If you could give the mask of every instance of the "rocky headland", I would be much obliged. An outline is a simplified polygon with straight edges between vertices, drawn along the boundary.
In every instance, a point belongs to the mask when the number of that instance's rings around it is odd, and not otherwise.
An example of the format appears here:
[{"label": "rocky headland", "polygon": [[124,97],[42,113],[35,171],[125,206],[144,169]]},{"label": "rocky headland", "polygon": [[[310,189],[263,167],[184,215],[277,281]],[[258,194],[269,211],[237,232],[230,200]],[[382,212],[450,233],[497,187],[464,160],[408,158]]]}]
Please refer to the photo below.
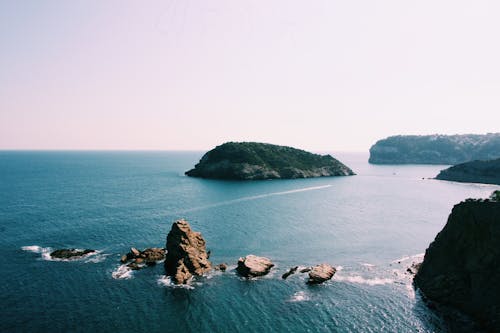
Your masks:
[{"label": "rocky headland", "polygon": [[480,183],[489,184],[495,184],[500,185],[500,158],[497,159],[484,161],[477,160],[456,165],[441,171],[436,177],[436,179],[460,182]]},{"label": "rocky headland", "polygon": [[206,153],[195,167],[184,174],[193,177],[220,179],[245,180],[280,179],[287,179],[332,176],[345,176],[354,175],[353,171],[341,162],[329,155],[320,155],[289,147],[255,142],[229,142],[216,147]]},{"label": "rocky headland", "polygon": [[426,251],[424,259],[415,276],[414,282],[427,300],[459,310],[475,319],[487,331],[500,332],[500,266],[500,201],[500,192],[496,191],[488,200],[474,200],[470,199],[456,205],[453,209],[443,230],[439,233]]},{"label": "rocky headland", "polygon": [[193,232],[187,221],[182,219],[174,222],[167,236],[166,247],[167,251],[164,264],[167,275],[171,276],[174,284],[187,284],[193,276],[201,276],[210,271],[212,267],[206,247],[206,243],[200,232]]},{"label": "rocky headland", "polygon": [[414,135],[404,135],[392,136],[382,140],[377,141],[370,149],[370,153],[369,162],[373,164],[445,164],[452,165],[467,162],[474,160],[487,160],[500,158],[500,133],[490,133],[483,135],[476,135],[472,134],[460,135],[426,135],[422,136]]}]

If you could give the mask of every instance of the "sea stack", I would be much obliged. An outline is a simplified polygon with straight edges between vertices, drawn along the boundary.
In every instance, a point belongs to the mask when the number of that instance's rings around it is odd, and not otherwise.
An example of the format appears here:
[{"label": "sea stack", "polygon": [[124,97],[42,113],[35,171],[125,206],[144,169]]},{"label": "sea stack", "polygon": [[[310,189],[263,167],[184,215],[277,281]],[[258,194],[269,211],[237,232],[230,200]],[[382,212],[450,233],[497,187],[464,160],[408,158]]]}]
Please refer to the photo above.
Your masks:
[{"label": "sea stack", "polygon": [[475,319],[485,330],[493,332],[500,332],[500,248],[499,244],[500,236],[500,202],[495,201],[493,194],[490,200],[467,200],[454,207],[443,230],[439,233],[426,251],[423,262],[415,276],[414,283],[427,299],[459,310]]},{"label": "sea stack", "polygon": [[182,219],[175,222],[167,236],[166,246],[167,250],[165,261],[166,274],[172,277],[173,282],[177,284],[187,284],[193,276],[200,276],[211,270],[211,264],[208,258],[208,254],[206,250],[206,243],[201,233],[192,231],[188,222]]},{"label": "sea stack", "polygon": [[309,272],[309,278],[307,282],[309,284],[318,284],[322,283],[331,279],[336,272],[336,269],[330,265],[325,263],[323,264],[317,265],[313,267],[312,268]]}]

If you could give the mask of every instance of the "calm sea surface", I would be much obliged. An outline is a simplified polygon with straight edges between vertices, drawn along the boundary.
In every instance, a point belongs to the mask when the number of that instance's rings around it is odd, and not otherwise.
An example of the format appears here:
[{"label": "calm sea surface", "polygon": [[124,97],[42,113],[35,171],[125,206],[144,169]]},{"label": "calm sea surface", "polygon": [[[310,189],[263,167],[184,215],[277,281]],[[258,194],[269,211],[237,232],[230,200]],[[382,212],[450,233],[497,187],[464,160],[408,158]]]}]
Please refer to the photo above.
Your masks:
[{"label": "calm sea surface", "polygon": [[[349,177],[242,182],[207,180],[186,177],[182,174],[200,159],[202,152],[0,152],[0,235],[1,309],[0,332],[359,332],[441,332],[447,327],[441,318],[426,308],[411,287],[411,277],[404,271],[414,261],[418,261],[429,244],[444,225],[453,205],[468,197],[487,197],[497,186],[455,183],[431,180],[444,166],[377,166],[367,164],[368,154],[333,154],[359,174]],[[203,233],[215,264],[225,262],[231,267],[226,273],[217,273],[195,280],[191,288],[173,287],[164,276],[163,264],[131,273],[119,264],[120,255],[128,252],[130,248],[163,247],[171,223],[180,218],[186,218],[194,229]],[[277,265],[271,275],[255,280],[243,280],[233,272],[238,258],[247,254],[267,256]],[[296,274],[283,281],[280,276],[293,265],[307,266],[324,262],[334,265],[338,270],[332,281],[318,286],[305,285],[306,274]],[[56,248],[93,248],[100,252],[96,255],[74,261],[50,261],[47,253]]]}]

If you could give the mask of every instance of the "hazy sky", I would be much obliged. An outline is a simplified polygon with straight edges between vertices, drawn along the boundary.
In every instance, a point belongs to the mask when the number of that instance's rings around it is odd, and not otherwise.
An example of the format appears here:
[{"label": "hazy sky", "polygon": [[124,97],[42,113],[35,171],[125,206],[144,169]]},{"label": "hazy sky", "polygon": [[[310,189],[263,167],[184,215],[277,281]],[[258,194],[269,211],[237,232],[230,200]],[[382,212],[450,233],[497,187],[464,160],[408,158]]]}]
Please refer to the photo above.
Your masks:
[{"label": "hazy sky", "polygon": [[288,145],[311,150],[366,150],[377,140],[393,134],[480,133],[500,132],[500,1],[421,0],[417,1],[293,1],[209,0],[121,1],[13,1],[0,0],[0,149],[207,149],[227,141],[259,141]]}]

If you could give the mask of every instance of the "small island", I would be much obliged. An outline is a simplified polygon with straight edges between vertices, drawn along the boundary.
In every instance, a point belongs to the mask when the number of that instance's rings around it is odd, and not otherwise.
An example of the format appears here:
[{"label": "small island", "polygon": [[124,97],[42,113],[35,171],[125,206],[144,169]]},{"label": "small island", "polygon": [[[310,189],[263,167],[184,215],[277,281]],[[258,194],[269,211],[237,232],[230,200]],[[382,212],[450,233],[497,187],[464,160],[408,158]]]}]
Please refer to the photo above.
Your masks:
[{"label": "small island", "polygon": [[474,160],[487,160],[500,158],[500,133],[489,133],[484,135],[469,134],[461,135],[404,135],[392,136],[382,140],[377,141],[370,149],[369,163],[376,164],[445,164],[452,165],[467,162]]},{"label": "small island", "polygon": [[186,176],[217,179],[240,180],[287,179],[333,176],[347,176],[354,175],[353,171],[341,162],[329,155],[321,155],[315,154],[291,147],[255,142],[228,142],[216,147],[205,154],[194,168],[186,172]]},{"label": "small island", "polygon": [[456,165],[442,171],[437,175],[436,179],[460,182],[480,183],[489,184],[495,184],[500,185],[500,158],[497,159],[484,161],[477,160]]}]

